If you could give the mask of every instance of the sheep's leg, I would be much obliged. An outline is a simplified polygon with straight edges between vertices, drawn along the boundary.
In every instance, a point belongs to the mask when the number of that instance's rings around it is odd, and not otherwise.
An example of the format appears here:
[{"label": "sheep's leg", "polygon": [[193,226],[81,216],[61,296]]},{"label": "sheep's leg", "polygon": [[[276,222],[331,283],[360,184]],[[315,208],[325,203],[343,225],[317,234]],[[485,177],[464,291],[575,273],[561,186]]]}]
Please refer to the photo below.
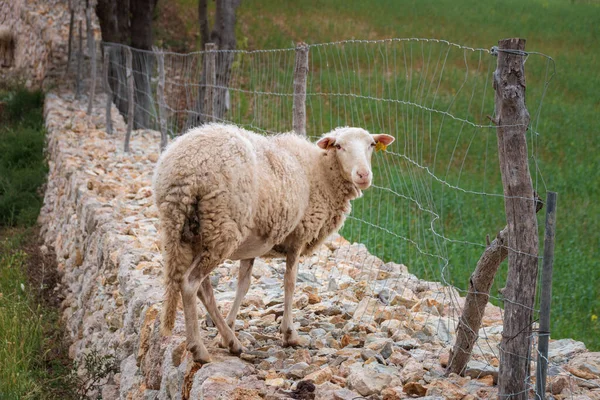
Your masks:
[{"label": "sheep's leg", "polygon": [[242,302],[244,298],[248,291],[250,285],[251,279],[251,274],[254,262],[254,259],[247,259],[245,260],[241,260],[239,269],[237,290],[235,299],[226,320],[228,326],[233,330],[235,325],[235,321],[240,308]]},{"label": "sheep's leg", "polygon": [[[254,259],[247,259],[245,260],[241,260],[240,263],[238,278],[238,283],[234,302],[226,319],[227,324],[235,333],[235,323],[238,312],[242,302],[249,288],[251,280],[251,273],[254,262]],[[220,346],[224,348],[228,347],[228,343],[222,335]]]},{"label": "sheep's leg", "polygon": [[214,296],[210,280],[205,275],[202,279],[202,283],[197,292],[198,296],[204,304],[210,316],[218,330],[221,336],[222,343],[226,343],[230,353],[237,355],[241,354],[243,352],[243,348],[241,344],[230,327],[227,324],[218,309]]},{"label": "sheep's leg", "polygon": [[283,334],[283,342],[284,346],[296,346],[301,344],[299,335],[293,325],[292,307],[293,297],[295,288],[298,266],[299,252],[291,252],[287,254],[286,261],[286,270],[284,276],[284,307],[283,318],[281,326],[281,331]]},{"label": "sheep's leg", "polygon": [[196,300],[196,294],[201,284],[200,280],[194,279],[190,280],[188,275],[186,275],[183,280],[181,287],[181,293],[185,318],[187,348],[193,356],[194,361],[202,364],[211,362],[210,356],[200,337],[198,320],[198,316]]}]

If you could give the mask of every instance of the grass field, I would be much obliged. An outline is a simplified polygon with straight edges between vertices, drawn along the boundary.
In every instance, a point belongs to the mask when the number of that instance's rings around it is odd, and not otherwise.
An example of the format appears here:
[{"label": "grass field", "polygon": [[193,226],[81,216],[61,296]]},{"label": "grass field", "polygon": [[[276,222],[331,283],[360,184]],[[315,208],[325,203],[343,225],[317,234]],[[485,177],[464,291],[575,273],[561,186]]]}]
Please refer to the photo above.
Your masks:
[{"label": "grass field", "polygon": [[[598,72],[600,40],[600,3],[561,0],[535,1],[408,1],[380,0],[369,2],[357,0],[297,1],[266,0],[259,2],[243,1],[238,14],[238,44],[247,49],[290,48],[295,42],[320,43],[347,39],[426,38],[437,38],[472,47],[491,48],[500,38],[519,37],[527,38],[527,50],[548,54],[556,61],[556,73],[551,82],[538,120],[536,111],[540,101],[547,65],[544,58],[532,55],[526,64],[528,105],[538,136],[530,135],[530,151],[536,158],[540,174],[533,169],[534,184],[544,198],[546,188],[559,193],[553,296],[552,336],[582,339],[591,349],[600,349],[600,235],[600,134],[596,118],[600,110],[600,76]],[[486,233],[493,237],[503,224],[503,200],[488,196],[473,196],[451,189],[423,174],[400,155],[430,166],[436,176],[459,187],[499,194],[500,190],[495,129],[470,130],[463,123],[417,113],[409,107],[400,107],[366,100],[322,97],[309,100],[309,129],[315,133],[339,124],[363,124],[371,129],[384,128],[399,139],[383,162],[374,163],[381,185],[417,201],[408,201],[387,190],[375,189],[355,204],[353,216],[396,233],[391,235],[371,225],[351,219],[344,229],[345,236],[366,243],[378,256],[403,262],[419,276],[440,281],[442,277],[464,289],[482,247],[440,240],[428,230],[432,215],[419,209],[417,202],[440,215],[436,230],[453,239],[483,244]],[[433,53],[433,58],[420,56],[403,63],[402,73],[377,82],[378,70],[362,71],[358,85],[350,73],[365,66],[364,60],[350,65],[339,48],[316,48],[311,53],[313,81],[309,81],[309,92],[329,89],[396,98],[408,98],[421,105],[428,95],[418,97],[420,74],[427,74],[417,60],[424,58],[433,69],[437,64],[438,47],[412,44],[401,49]],[[434,108],[451,109],[451,113],[480,123],[494,109],[491,88],[484,94],[481,83],[489,79],[495,61],[476,55],[466,60],[461,52],[450,54]],[[181,0],[164,8],[157,25],[157,39],[179,51],[197,50],[196,1]],[[266,122],[277,120],[276,128],[289,123],[289,101],[265,98]],[[355,47],[349,50],[367,56],[367,65],[375,65],[378,54],[392,54],[391,49]],[[240,97],[237,120],[256,115],[257,105]],[[472,87],[460,88],[466,64],[476,76]],[[273,86],[257,77],[241,83],[250,90]],[[273,81],[289,83],[289,71],[272,73]],[[293,66],[293,53],[289,56],[264,56]],[[447,269],[437,257],[422,256],[427,251],[448,259]],[[504,265],[494,288],[502,287],[506,272]],[[469,102],[471,98],[484,103],[480,113]],[[421,245],[422,252],[399,236],[409,237]],[[457,89],[466,94],[450,104]],[[444,140],[435,137],[443,128]],[[543,233],[543,214],[538,220]],[[336,58],[341,61],[337,74]],[[375,117],[383,114],[384,122]]]},{"label": "grass field", "polygon": [[13,87],[0,90],[0,341],[0,399],[37,399],[74,398],[70,385],[71,367],[62,336],[63,332],[59,323],[58,300],[55,292],[48,293],[53,287],[51,281],[57,277],[48,266],[52,264],[51,256],[44,257],[40,252],[34,225],[41,207],[43,195],[40,190],[46,178],[47,168],[43,153],[45,138],[42,112],[43,94]]}]

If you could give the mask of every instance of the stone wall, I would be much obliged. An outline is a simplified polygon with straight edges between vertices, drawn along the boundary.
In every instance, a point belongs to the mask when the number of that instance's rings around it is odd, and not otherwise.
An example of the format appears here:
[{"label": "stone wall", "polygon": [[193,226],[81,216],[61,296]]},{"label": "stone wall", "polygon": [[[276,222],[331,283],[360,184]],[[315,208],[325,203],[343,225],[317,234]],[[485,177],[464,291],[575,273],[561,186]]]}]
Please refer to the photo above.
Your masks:
[{"label": "stone wall", "polygon": [[[0,25],[9,28],[14,37],[15,47],[13,66],[8,72],[5,68],[0,68],[0,75],[6,77],[10,75],[24,78],[27,87],[41,87],[47,78],[63,70],[67,62],[67,51],[69,24],[68,0],[0,0]],[[76,22],[83,19],[83,11],[78,9],[75,16]],[[99,37],[97,22],[94,20],[94,30],[96,37]],[[72,46],[77,46],[75,39]],[[84,47],[86,46],[84,35]]]},{"label": "stone wall", "polygon": [[[60,290],[65,299],[62,306],[66,327],[73,341],[70,351],[70,357],[79,358],[86,350],[97,349],[103,354],[114,354],[121,360],[129,360],[137,350],[141,315],[160,298],[158,253],[150,250],[155,243],[141,243],[135,231],[154,221],[155,211],[150,211],[149,182],[152,161],[156,161],[157,153],[149,151],[147,155],[126,155],[117,149],[122,144],[116,142],[117,137],[107,137],[102,129],[102,107],[97,104],[95,117],[87,118],[84,111],[85,103],[74,102],[73,95],[68,90],[62,94],[48,93],[45,104],[45,115],[48,138],[49,173],[44,205],[39,220],[46,243],[54,249],[58,258],[58,267],[63,277]],[[152,134],[144,135],[136,134],[132,141],[132,148],[158,148]],[[116,128],[123,130],[123,121],[115,111]],[[126,215],[134,217],[126,222],[118,215]],[[153,241],[149,231],[145,240]],[[127,383],[121,387],[127,393]]]},{"label": "stone wall", "polygon": [[[151,131],[134,131],[131,142],[132,154],[122,152],[125,124],[113,105],[114,136],[108,136],[104,130],[104,95],[97,96],[93,116],[85,116],[86,103],[75,101],[72,91],[60,87],[47,95],[45,107],[50,173],[40,222],[46,245],[56,252],[62,279],[59,291],[64,298],[62,311],[67,330],[73,342],[69,354],[77,360],[92,349],[117,357],[121,371],[103,388],[104,399],[259,399],[308,398],[325,399],[384,398],[390,400],[425,394],[438,398],[471,398],[495,396],[502,315],[500,308],[488,304],[477,347],[464,377],[442,377],[463,299],[455,289],[417,279],[403,265],[383,262],[370,254],[365,247],[334,236],[313,256],[302,259],[295,302],[295,320],[307,345],[299,349],[283,348],[278,329],[282,312],[284,259],[256,260],[252,286],[244,302],[235,328],[246,350],[239,359],[219,348],[216,329],[202,317],[200,327],[214,362],[201,367],[193,362],[185,347],[183,314],[179,310],[173,337],[160,337],[158,327],[162,296],[160,256],[157,239],[157,210],[152,203],[151,174],[158,155],[159,134]],[[591,389],[600,375],[599,354],[586,352],[583,343],[567,340],[551,342],[553,372],[549,379],[549,391],[565,395],[580,394],[586,398],[600,398],[600,392]],[[226,314],[233,300],[239,263],[225,262],[210,277],[222,312]],[[301,383],[311,379],[316,385]]]}]

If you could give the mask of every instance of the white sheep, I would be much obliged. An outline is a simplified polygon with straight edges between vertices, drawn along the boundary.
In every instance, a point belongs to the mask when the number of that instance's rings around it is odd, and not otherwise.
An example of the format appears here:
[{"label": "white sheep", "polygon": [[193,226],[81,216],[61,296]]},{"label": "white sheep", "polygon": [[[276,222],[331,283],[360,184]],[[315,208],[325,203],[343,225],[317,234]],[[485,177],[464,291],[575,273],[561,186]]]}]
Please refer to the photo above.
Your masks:
[{"label": "white sheep", "polygon": [[[210,362],[210,356],[200,338],[197,312],[196,295],[200,298],[221,335],[221,343],[235,355],[244,350],[232,330],[242,300],[249,288],[253,260],[272,251],[286,255],[286,271],[284,277],[284,311],[281,329],[286,347],[299,344],[300,338],[293,325],[292,306],[299,256],[311,253],[332,233],[339,229],[350,210],[350,203],[372,184],[371,155],[377,144],[387,146],[395,140],[392,136],[382,134],[372,135],[360,128],[339,128],[325,135],[315,144],[293,133],[265,137],[232,125],[210,124],[192,130],[176,139],[162,154],[157,164],[153,179],[154,199],[159,211],[161,244],[163,253],[166,289],[161,328],[163,335],[169,335],[174,325],[179,291],[182,297],[186,328],[187,348],[198,363]],[[208,275],[225,259],[240,260],[239,281],[234,303],[226,320],[219,314]]]},{"label": "white sheep", "polygon": [[12,65],[12,61],[14,57],[14,41],[13,36],[9,28],[4,26],[0,26],[0,67],[9,67]]}]

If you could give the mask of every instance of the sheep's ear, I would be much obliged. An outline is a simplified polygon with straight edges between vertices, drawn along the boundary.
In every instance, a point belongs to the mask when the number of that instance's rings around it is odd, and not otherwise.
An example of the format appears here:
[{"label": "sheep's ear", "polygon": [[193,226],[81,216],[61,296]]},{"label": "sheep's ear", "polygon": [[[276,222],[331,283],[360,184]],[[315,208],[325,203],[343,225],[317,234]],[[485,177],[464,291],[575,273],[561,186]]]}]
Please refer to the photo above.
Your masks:
[{"label": "sheep's ear", "polygon": [[326,136],[322,138],[316,143],[321,149],[329,150],[328,149],[332,148],[335,144],[335,138],[328,136]]},{"label": "sheep's ear", "polygon": [[380,143],[384,146],[388,146],[389,145],[395,141],[395,139],[393,136],[385,134],[376,134],[372,136],[375,142],[376,143]]}]

